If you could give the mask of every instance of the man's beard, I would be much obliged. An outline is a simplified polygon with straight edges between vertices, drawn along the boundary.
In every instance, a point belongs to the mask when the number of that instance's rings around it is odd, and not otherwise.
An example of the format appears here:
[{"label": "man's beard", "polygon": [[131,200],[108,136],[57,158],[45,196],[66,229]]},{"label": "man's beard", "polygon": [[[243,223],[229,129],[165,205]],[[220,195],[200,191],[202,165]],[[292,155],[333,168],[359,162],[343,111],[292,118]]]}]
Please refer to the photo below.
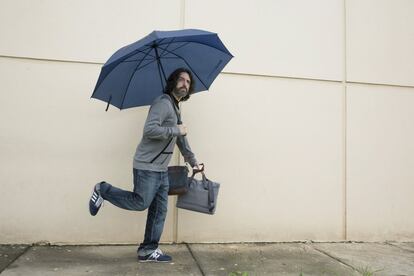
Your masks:
[{"label": "man's beard", "polygon": [[174,89],[173,92],[175,96],[181,99],[182,98],[186,96],[187,94],[187,93],[186,89],[179,88],[181,89]]}]

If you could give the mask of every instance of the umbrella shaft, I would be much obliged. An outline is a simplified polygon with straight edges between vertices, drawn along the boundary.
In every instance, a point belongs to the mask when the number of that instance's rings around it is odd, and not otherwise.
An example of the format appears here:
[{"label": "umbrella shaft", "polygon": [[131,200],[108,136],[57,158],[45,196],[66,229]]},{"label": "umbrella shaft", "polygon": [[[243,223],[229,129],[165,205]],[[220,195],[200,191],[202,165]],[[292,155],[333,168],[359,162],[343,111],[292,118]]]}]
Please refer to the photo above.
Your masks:
[{"label": "umbrella shaft", "polygon": [[[163,79],[164,77],[165,85],[167,82],[166,76],[164,70],[164,69],[160,60],[159,54],[158,51],[157,45],[154,45],[155,55],[156,53],[156,58],[158,66],[158,69],[160,77],[161,82],[163,85]],[[161,77],[161,73],[162,71],[162,75]],[[164,84],[163,87],[165,87]],[[163,78],[162,77],[163,75]]]}]

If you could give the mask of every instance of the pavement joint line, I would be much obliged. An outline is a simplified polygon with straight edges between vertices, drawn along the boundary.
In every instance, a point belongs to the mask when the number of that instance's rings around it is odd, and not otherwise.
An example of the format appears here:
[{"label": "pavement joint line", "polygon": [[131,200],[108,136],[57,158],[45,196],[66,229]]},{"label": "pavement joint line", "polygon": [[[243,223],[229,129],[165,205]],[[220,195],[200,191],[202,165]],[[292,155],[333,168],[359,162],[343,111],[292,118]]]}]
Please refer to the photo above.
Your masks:
[{"label": "pavement joint line", "polygon": [[358,270],[349,264],[341,260],[322,250],[312,246],[312,248],[321,253],[335,260],[340,263],[349,267],[354,270],[354,271],[359,272]]},{"label": "pavement joint line", "polygon": [[199,269],[202,275],[205,276],[205,274],[201,267],[201,266],[194,254],[192,250],[191,249],[190,245],[187,243],[185,243],[185,244],[191,255],[197,265],[197,266]]},{"label": "pavement joint line", "polygon": [[22,253],[18,255],[5,267],[3,268],[5,269],[0,270],[0,274],[4,271],[18,259],[23,255],[30,249],[34,246],[30,245],[26,247],[26,249],[22,251]]},{"label": "pavement joint line", "polygon": [[389,245],[400,249],[403,250],[407,251],[411,253],[414,253],[414,250],[409,249],[401,247],[397,245],[387,242],[384,243],[387,245]]}]

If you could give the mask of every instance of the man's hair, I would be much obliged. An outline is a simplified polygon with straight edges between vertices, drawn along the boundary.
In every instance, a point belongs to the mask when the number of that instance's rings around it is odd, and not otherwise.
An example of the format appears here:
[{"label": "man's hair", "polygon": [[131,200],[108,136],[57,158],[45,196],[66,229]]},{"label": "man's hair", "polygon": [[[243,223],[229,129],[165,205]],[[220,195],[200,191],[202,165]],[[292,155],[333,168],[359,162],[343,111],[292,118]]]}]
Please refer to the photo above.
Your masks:
[{"label": "man's hair", "polygon": [[194,93],[194,89],[195,83],[192,73],[188,69],[184,68],[179,68],[172,72],[168,78],[167,83],[165,89],[165,93],[171,95],[172,91],[176,88],[177,82],[180,75],[180,74],[184,72],[188,74],[190,78],[190,86],[186,96],[181,99],[181,101],[187,101],[190,97],[190,95]]}]

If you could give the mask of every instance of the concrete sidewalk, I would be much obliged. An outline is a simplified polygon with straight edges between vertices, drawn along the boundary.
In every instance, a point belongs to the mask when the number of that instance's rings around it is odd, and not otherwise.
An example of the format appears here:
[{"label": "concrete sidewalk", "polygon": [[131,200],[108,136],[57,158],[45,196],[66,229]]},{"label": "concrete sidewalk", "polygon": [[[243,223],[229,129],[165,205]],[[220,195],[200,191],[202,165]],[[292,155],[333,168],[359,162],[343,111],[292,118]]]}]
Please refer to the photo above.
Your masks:
[{"label": "concrete sidewalk", "polygon": [[13,275],[183,275],[241,275],[245,276],[260,275],[397,275],[414,275],[414,243],[309,243],[263,243],[229,244],[164,244],[159,247],[173,257],[173,263],[164,264],[150,263],[138,263],[136,256],[136,246],[128,245],[94,246],[48,246],[0,245],[0,271],[4,276]]}]

